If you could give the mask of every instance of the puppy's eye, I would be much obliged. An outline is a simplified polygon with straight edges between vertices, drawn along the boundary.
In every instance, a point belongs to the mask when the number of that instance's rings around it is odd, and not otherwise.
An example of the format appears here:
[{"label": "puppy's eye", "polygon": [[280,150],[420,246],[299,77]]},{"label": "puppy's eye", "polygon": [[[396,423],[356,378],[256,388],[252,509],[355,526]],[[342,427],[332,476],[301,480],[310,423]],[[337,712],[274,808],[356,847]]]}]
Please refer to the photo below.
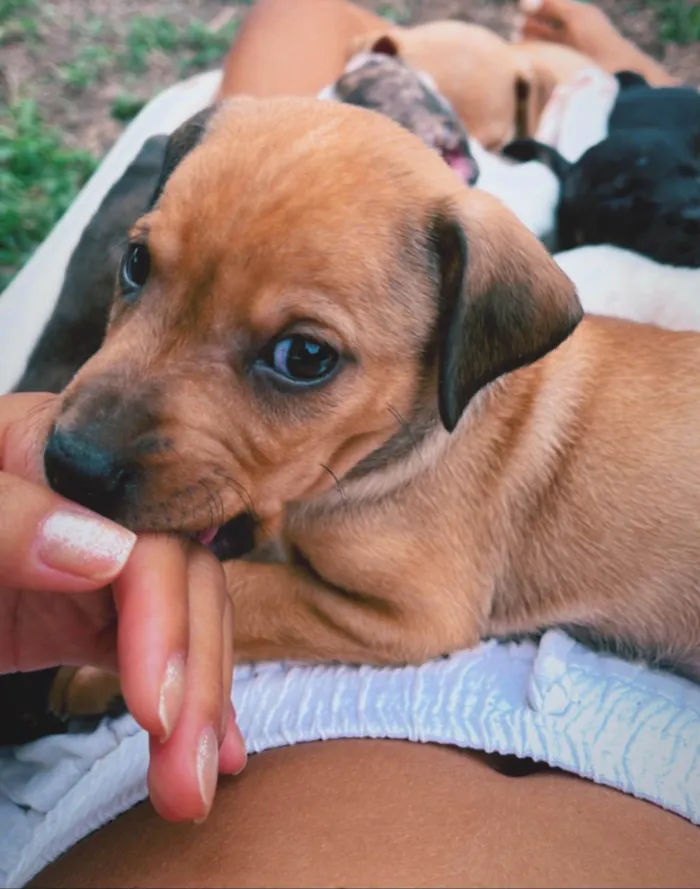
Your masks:
[{"label": "puppy's eye", "polygon": [[130,244],[125,253],[120,270],[120,285],[125,294],[133,294],[146,284],[150,269],[150,254],[145,244]]},{"label": "puppy's eye", "polygon": [[271,371],[288,381],[299,384],[310,384],[320,382],[328,378],[338,366],[339,354],[327,344],[300,334],[293,334],[278,340],[273,346],[264,361]]}]

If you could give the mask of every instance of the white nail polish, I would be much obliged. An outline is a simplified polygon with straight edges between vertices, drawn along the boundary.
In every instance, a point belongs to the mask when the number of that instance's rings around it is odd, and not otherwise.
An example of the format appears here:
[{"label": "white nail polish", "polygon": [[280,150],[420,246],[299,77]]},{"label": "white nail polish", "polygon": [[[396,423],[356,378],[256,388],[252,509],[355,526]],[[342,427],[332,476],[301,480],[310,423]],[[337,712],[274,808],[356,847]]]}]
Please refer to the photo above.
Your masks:
[{"label": "white nail polish", "polygon": [[160,691],[158,713],[162,728],[161,741],[163,744],[171,735],[176,723],[184,697],[185,687],[185,658],[181,655],[174,655],[168,661]]},{"label": "white nail polish", "polygon": [[204,808],[203,817],[196,819],[196,823],[201,823],[208,815],[212,804],[218,780],[219,766],[219,755],[217,735],[212,727],[208,727],[201,733],[197,751],[197,761],[196,765],[200,794]]}]

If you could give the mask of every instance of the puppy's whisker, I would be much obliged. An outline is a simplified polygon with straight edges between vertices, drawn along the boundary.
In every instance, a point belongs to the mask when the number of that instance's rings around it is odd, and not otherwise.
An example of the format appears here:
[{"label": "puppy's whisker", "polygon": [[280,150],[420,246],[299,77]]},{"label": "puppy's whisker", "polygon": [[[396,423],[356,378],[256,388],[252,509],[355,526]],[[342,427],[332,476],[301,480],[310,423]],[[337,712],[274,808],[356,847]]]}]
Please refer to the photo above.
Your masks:
[{"label": "puppy's whisker", "polygon": [[347,500],[346,493],[340,481],[332,469],[325,464],[320,464],[324,471],[328,473],[332,478],[334,482],[335,486],[344,502],[348,501]]},{"label": "puppy's whisker", "polygon": [[253,521],[258,522],[258,517],[251,496],[242,484],[223,472],[220,468],[215,468],[213,472],[226,486],[231,488],[241,501],[246,512],[250,516]]},{"label": "puppy's whisker", "polygon": [[391,414],[396,420],[409,439],[415,452],[421,461],[423,461],[423,456],[409,423],[405,420],[396,408],[389,404],[388,409]]}]

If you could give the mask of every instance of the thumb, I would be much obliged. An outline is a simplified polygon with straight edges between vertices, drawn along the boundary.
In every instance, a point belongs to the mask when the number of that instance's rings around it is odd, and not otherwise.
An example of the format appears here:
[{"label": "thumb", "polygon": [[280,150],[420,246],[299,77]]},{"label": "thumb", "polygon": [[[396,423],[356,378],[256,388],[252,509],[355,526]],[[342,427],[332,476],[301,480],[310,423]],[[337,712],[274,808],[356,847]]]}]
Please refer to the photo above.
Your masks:
[{"label": "thumb", "polygon": [[136,542],[136,534],[60,497],[46,487],[0,471],[0,577],[3,587],[25,590],[62,592],[66,593],[96,590],[112,582],[122,571]]}]

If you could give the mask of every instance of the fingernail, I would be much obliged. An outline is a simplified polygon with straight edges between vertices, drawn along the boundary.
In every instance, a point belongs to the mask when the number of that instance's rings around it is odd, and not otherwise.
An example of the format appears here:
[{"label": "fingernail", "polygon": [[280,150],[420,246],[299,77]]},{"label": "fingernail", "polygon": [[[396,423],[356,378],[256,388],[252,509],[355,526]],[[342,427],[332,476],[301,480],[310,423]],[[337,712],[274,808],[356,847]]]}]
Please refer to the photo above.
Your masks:
[{"label": "fingernail", "polygon": [[218,780],[219,762],[218,742],[216,734],[212,727],[207,727],[200,736],[197,753],[197,776],[201,798],[204,808],[204,812],[201,818],[197,819],[195,823],[200,823],[205,820],[211,808]]},{"label": "fingernail", "polygon": [[136,535],[127,529],[100,517],[86,512],[60,510],[48,516],[40,526],[37,544],[37,556],[49,568],[83,578],[105,582],[116,577],[125,565],[136,542]]},{"label": "fingernail", "polygon": [[237,723],[234,726],[234,733],[243,751],[243,761],[239,768],[232,772],[234,776],[239,774],[243,771],[247,764],[247,754],[245,740]]},{"label": "fingernail", "polygon": [[529,13],[535,13],[541,8],[542,4],[542,0],[520,0],[520,7],[524,12]]},{"label": "fingernail", "polygon": [[231,706],[230,720],[227,724],[227,731],[220,749],[219,768],[221,773],[235,776],[241,773],[247,764],[247,754],[245,740],[236,721],[235,710]]},{"label": "fingernail", "polygon": [[161,742],[163,743],[169,738],[176,723],[184,699],[185,685],[185,661],[183,655],[174,655],[168,661],[160,691],[158,713],[162,728]]}]

